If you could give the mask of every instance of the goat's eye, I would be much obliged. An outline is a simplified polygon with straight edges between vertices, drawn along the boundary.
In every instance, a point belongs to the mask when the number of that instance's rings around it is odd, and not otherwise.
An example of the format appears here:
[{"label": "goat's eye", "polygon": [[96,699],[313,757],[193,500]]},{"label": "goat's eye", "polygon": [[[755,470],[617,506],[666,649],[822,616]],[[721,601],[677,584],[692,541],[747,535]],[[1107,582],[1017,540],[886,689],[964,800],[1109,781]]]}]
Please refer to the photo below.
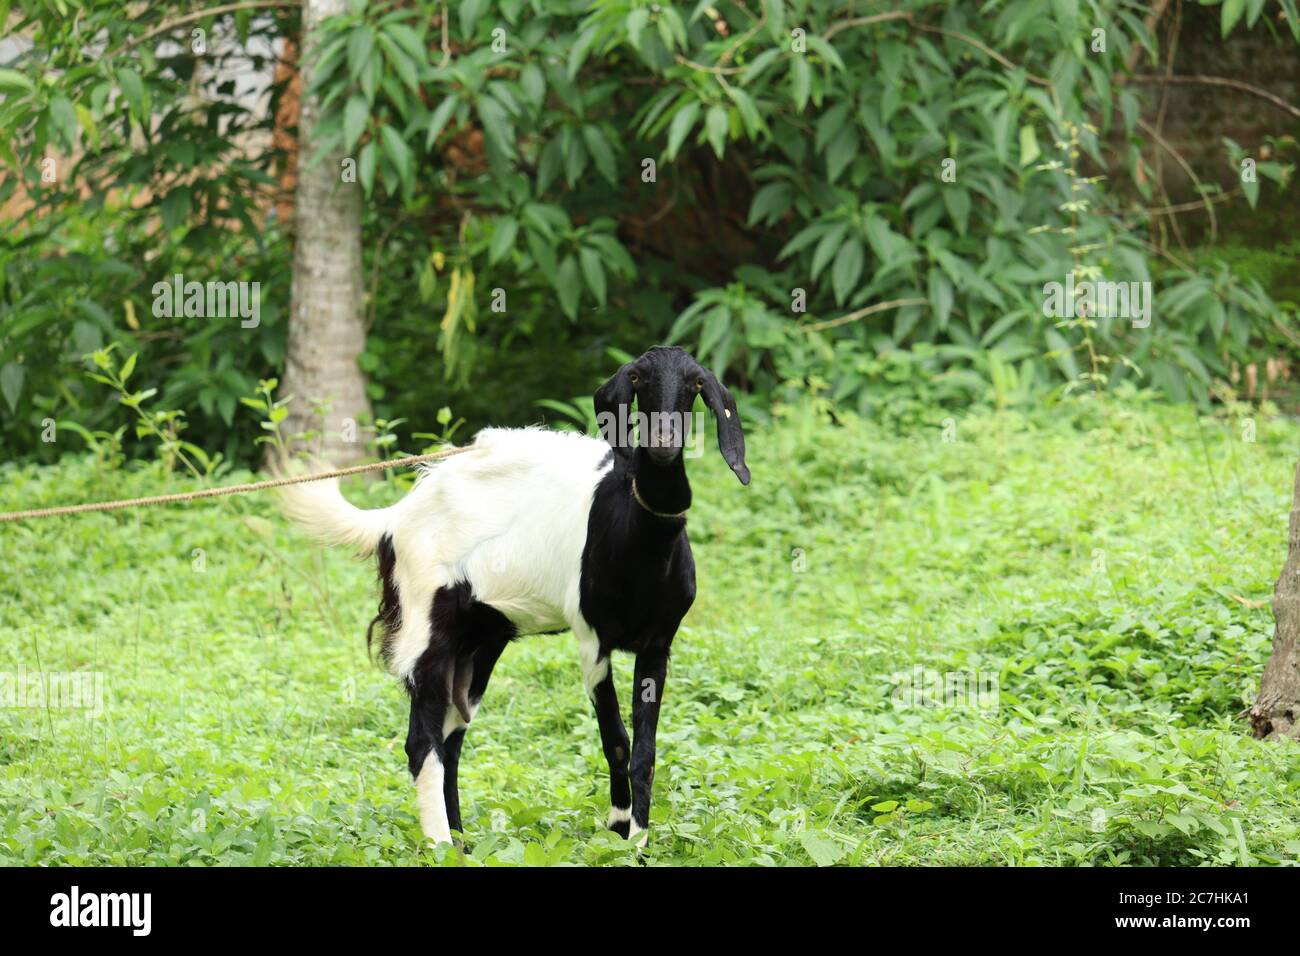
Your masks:
[{"label": "goat's eye", "polygon": [[634,371],[629,374],[629,380],[634,387],[640,383],[640,375]]},{"label": "goat's eye", "polygon": [[699,392],[703,390],[704,384],[704,380],[701,378],[697,378],[694,384],[696,391]]}]

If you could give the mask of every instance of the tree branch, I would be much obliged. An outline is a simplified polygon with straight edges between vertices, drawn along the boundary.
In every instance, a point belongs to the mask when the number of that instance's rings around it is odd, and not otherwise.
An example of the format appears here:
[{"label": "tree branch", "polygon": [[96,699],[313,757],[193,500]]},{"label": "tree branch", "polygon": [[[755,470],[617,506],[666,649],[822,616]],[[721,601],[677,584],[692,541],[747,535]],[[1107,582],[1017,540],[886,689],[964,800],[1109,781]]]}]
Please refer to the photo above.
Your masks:
[{"label": "tree branch", "polygon": [[1223,87],[1250,94],[1267,102],[1296,118],[1300,118],[1300,109],[1279,96],[1255,86],[1233,78],[1203,75],[1174,75],[1166,76],[1158,74],[1137,74],[1127,78],[1129,81],[1143,83],[1185,85],[1199,85]]},{"label": "tree branch", "polygon": [[300,3],[289,0],[243,0],[243,2],[232,3],[197,11],[166,21],[153,29],[137,37],[128,38],[119,50],[124,51],[184,24],[207,18],[246,9],[267,8],[298,8]]},{"label": "tree branch", "polygon": [[1213,204],[1203,190],[1201,181],[1185,158],[1167,142],[1159,132],[1139,117],[1137,121],[1139,126],[1145,131],[1173,158],[1189,177],[1203,198],[1203,204],[1209,216],[1211,231],[1211,243],[1217,239],[1217,217],[1215,213]]},{"label": "tree branch", "polygon": [[834,319],[814,323],[803,327],[807,331],[819,331],[841,326],[877,313],[907,306],[928,304],[926,299],[913,298],[888,301],[867,307]]}]

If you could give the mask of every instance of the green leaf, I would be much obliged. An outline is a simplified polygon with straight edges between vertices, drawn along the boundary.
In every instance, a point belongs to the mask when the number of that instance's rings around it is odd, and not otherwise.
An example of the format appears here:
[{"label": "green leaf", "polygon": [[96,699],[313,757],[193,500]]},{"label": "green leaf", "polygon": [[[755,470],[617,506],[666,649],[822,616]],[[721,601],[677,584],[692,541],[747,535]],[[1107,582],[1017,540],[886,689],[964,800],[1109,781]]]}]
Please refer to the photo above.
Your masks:
[{"label": "green leaf", "polygon": [[832,140],[826,152],[827,173],[828,181],[834,183],[849,164],[858,155],[860,144],[856,128],[850,124],[846,124],[839,131]]},{"label": "green leaf", "polygon": [[398,131],[385,123],[380,129],[380,134],[383,144],[386,157],[394,164],[405,188],[410,189],[414,184],[414,155]]},{"label": "green leaf", "polygon": [[163,199],[160,205],[160,209],[164,228],[170,232],[178,227],[190,213],[191,207],[190,187],[186,186],[181,186],[169,191]]},{"label": "green leaf", "polygon": [[462,0],[459,16],[462,37],[467,39],[472,36],[477,22],[489,7],[489,0]]},{"label": "green leaf", "polygon": [[526,98],[535,106],[540,107],[544,100],[546,89],[546,82],[542,70],[535,63],[527,63],[521,71],[520,76],[520,86]]},{"label": "green leaf", "polygon": [[811,90],[811,69],[804,55],[796,54],[792,57],[791,71],[792,97],[797,111],[802,113],[809,99]]},{"label": "green leaf", "polygon": [[602,261],[598,252],[591,247],[583,247],[579,253],[579,261],[582,273],[587,285],[600,305],[604,307],[606,300],[606,280]]},{"label": "green leaf", "polygon": [[[839,244],[847,229],[847,223],[841,222],[831,225],[821,237],[815,250],[811,262],[811,277],[815,280],[839,249]],[[787,249],[795,242],[792,240]]]},{"label": "green leaf", "polygon": [[18,400],[21,394],[25,375],[25,367],[18,362],[10,361],[0,368],[0,391],[9,407],[11,413],[16,412]]},{"label": "green leaf", "polygon": [[994,118],[992,124],[994,152],[1000,162],[1005,163],[1009,160],[1010,133],[1015,117],[1011,105],[1004,105]]},{"label": "green leaf", "polygon": [[716,155],[720,160],[723,156],[725,151],[728,123],[727,112],[722,106],[714,105],[709,110],[706,116],[705,126],[706,138],[713,148]]},{"label": "green leaf", "polygon": [[849,238],[836,255],[832,269],[832,286],[837,304],[842,304],[854,289],[863,269],[864,259],[864,251],[862,243],[856,238]]},{"label": "green leaf", "polygon": [[493,236],[489,251],[489,262],[495,264],[501,259],[513,248],[519,228],[518,220],[511,216],[496,217]]},{"label": "green leaf", "polygon": [[783,52],[778,46],[767,50],[755,57],[740,76],[740,83],[745,86],[750,86]]},{"label": "green leaf", "polygon": [[350,79],[354,82],[359,82],[362,76],[362,70],[367,67],[373,50],[375,40],[373,30],[368,26],[362,26],[353,30],[348,37],[347,50],[347,59]]},{"label": "green leaf", "polygon": [[558,283],[554,246],[548,236],[531,228],[526,231],[526,242],[534,262],[545,278],[554,285]]},{"label": "green leaf", "polygon": [[485,135],[495,146],[498,150],[508,158],[513,158],[515,154],[508,116],[500,102],[491,97],[484,96],[479,98],[476,105],[479,117],[482,122]]},{"label": "green leaf", "polygon": [[425,145],[425,150],[430,150],[439,135],[446,125],[459,102],[456,96],[448,95],[430,116]]},{"label": "green leaf", "polygon": [[845,69],[845,65],[842,59],[833,46],[820,36],[809,33],[806,38],[808,47],[834,68],[841,71]]},{"label": "green leaf", "polygon": [[400,49],[395,41],[385,32],[380,32],[378,36],[378,42],[384,50],[384,59],[398,75],[405,86],[413,92],[418,93],[420,88],[417,65]]},{"label": "green leaf", "polygon": [[1257,178],[1253,177],[1249,180],[1243,179],[1242,184],[1243,191],[1249,205],[1252,209],[1256,208],[1259,195],[1260,186]]},{"label": "green leaf", "polygon": [[80,128],[76,111],[68,98],[62,95],[56,95],[50,102],[48,106],[51,122],[60,135],[64,143],[70,147],[74,145]]},{"label": "green leaf", "polygon": [[370,109],[364,98],[358,94],[354,94],[348,101],[345,107],[343,121],[343,149],[345,153],[351,154],[365,129],[370,113]]},{"label": "green leaf", "polygon": [[556,273],[554,285],[557,292],[562,310],[571,320],[576,318],[577,306],[581,289],[578,273],[578,267],[573,256],[567,256],[561,262]]},{"label": "green leaf", "polygon": [[149,117],[149,99],[140,76],[132,69],[124,67],[116,70],[115,75],[130,110],[137,120],[143,124],[147,122]]},{"label": "green leaf", "polygon": [[0,92],[13,91],[21,91],[30,92],[34,91],[35,87],[31,80],[24,74],[12,69],[0,68]]},{"label": "green leaf", "polygon": [[785,12],[783,0],[763,0],[762,4],[767,20],[767,31],[770,37],[774,42],[779,43],[786,39],[785,30]]},{"label": "green leaf", "polygon": [[1020,152],[1020,166],[1024,167],[1035,161],[1041,155],[1033,125],[1025,125],[1020,128],[1019,136]]},{"label": "green leaf", "polygon": [[793,188],[787,183],[769,183],[761,188],[753,198],[747,222],[751,226],[763,221],[773,221],[786,213],[790,206]]},{"label": "green leaf", "polygon": [[960,235],[964,236],[967,232],[971,203],[970,193],[963,187],[955,183],[946,183],[941,187],[942,199]]},{"label": "green leaf", "polygon": [[929,300],[939,329],[946,329],[952,309],[954,293],[953,286],[950,280],[938,268],[930,268],[928,276],[928,284]]},{"label": "green leaf", "polygon": [[1242,15],[1246,7],[1246,0],[1224,0],[1221,9],[1221,36],[1226,38]]},{"label": "green leaf", "polygon": [[562,138],[556,137],[543,149],[538,167],[537,186],[538,193],[544,193],[549,187],[559,173],[564,159]]},{"label": "green leaf", "polygon": [[428,58],[428,51],[424,41],[416,31],[405,23],[395,22],[386,25],[385,30],[403,49],[414,64],[418,67],[425,65]]},{"label": "green leaf", "polygon": [[639,49],[641,33],[649,21],[650,11],[648,7],[639,7],[630,11],[625,20],[625,29],[627,33],[629,42],[634,49]]},{"label": "green leaf", "polygon": [[364,191],[365,195],[369,196],[373,189],[374,178],[377,159],[377,151],[373,140],[364,145],[360,153],[358,164],[359,179]]},{"label": "green leaf", "polygon": [[843,858],[845,851],[841,844],[827,837],[823,831],[815,831],[805,830],[799,833],[800,843],[817,866],[831,866]]},{"label": "green leaf", "polygon": [[692,100],[679,110],[674,116],[669,128],[667,150],[666,156],[670,161],[676,156],[683,142],[693,126],[700,110],[700,103]]},{"label": "green leaf", "polygon": [[611,184],[615,184],[617,172],[614,154],[607,139],[597,125],[584,124],[582,128],[582,136],[588,152],[595,163],[597,170],[603,178]]}]

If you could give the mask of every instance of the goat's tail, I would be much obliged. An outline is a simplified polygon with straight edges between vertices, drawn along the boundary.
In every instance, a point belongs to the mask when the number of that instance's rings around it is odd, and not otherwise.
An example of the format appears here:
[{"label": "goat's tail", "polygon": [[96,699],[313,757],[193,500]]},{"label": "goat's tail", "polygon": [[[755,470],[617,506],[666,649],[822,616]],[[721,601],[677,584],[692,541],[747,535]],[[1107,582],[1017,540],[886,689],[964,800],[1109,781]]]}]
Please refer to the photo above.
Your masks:
[{"label": "goat's tail", "polygon": [[334,546],[349,546],[360,556],[373,555],[386,529],[392,508],[367,510],[354,506],[342,496],[337,478],[282,486],[278,491],[282,509],[286,516],[323,544]]}]

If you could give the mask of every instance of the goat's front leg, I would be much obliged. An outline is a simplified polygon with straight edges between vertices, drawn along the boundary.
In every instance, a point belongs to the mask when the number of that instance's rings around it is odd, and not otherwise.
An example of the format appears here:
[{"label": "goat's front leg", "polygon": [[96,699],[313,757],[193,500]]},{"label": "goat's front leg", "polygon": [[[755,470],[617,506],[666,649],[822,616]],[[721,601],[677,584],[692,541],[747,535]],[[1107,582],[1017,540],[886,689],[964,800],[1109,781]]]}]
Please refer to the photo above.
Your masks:
[{"label": "goat's front leg", "polygon": [[595,634],[575,627],[575,633],[579,634],[579,654],[582,666],[584,683],[596,715],[604,753],[610,774],[610,791],[611,805],[607,827],[626,838],[629,834],[631,815],[631,797],[629,775],[630,745],[614,683],[612,662],[608,654],[602,652]]},{"label": "goat's front leg", "polygon": [[642,832],[648,829],[651,794],[655,766],[657,722],[664,692],[668,657],[668,647],[654,647],[638,653],[636,657],[632,710],[633,734],[631,769],[632,797],[632,817],[628,839],[635,839],[638,833],[643,833],[637,845],[644,846],[648,836]]}]

